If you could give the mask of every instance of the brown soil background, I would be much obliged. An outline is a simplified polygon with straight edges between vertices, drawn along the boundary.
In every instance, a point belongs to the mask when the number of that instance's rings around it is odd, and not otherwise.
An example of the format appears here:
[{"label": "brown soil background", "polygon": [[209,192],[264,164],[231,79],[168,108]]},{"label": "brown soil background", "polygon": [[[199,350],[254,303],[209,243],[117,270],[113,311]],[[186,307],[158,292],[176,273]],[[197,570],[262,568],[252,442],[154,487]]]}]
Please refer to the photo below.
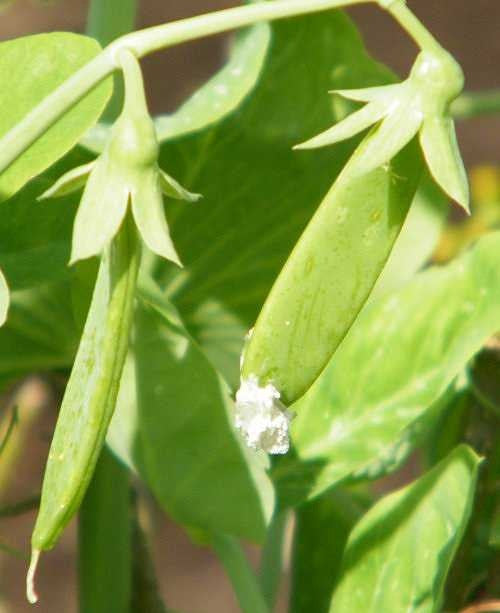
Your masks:
[{"label": "brown soil background", "polygon": [[[500,87],[500,3],[496,0],[415,0],[409,3],[415,11],[463,65],[469,90]],[[239,610],[225,575],[210,552],[192,545],[183,532],[158,514],[155,518],[154,552],[162,591],[169,605],[186,613],[235,613]],[[0,552],[0,613],[74,613],[76,607],[75,525],[66,532],[59,546],[42,560],[37,581],[42,600],[34,610],[24,600],[24,581],[26,561]],[[146,59],[144,63],[152,110],[157,113],[172,110],[199,84],[212,74],[224,60],[226,38],[216,37],[184,45]],[[38,491],[55,417],[54,401],[38,381],[32,381],[24,392],[20,418],[34,422],[1,502],[20,500]],[[85,0],[63,0],[43,6],[34,1],[18,0],[0,18],[0,40],[35,32],[58,30],[83,31],[87,5]],[[411,64],[415,51],[413,46],[388,17],[376,8],[367,5],[350,11],[359,25],[373,54],[404,75]],[[500,162],[500,117],[476,119],[459,126],[459,138],[467,165]],[[142,0],[138,26],[144,27],[203,12],[238,5],[233,0]],[[29,513],[12,520],[0,519],[0,541],[23,551],[27,550],[34,515]],[[258,553],[253,548],[251,555],[255,561]],[[285,611],[283,594],[281,610]]]}]

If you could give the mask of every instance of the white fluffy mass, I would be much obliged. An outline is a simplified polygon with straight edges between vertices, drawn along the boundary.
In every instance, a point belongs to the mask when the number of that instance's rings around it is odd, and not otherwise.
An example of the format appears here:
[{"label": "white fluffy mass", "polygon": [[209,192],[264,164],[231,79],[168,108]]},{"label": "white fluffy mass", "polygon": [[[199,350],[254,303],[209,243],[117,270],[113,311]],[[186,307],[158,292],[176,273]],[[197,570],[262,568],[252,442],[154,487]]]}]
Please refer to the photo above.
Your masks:
[{"label": "white fluffy mass", "polygon": [[279,400],[280,394],[276,388],[271,384],[261,387],[256,376],[252,375],[242,382],[236,396],[236,402],[235,425],[242,433],[248,446],[257,450],[262,450],[271,454],[285,454],[289,449],[289,429],[292,415]]}]

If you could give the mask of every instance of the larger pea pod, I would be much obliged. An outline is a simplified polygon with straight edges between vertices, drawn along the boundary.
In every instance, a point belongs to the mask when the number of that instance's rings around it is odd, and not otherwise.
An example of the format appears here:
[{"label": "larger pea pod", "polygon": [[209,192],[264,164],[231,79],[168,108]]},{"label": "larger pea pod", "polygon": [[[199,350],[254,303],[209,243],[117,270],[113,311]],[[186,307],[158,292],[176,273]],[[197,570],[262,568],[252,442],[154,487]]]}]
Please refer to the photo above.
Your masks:
[{"label": "larger pea pod", "polygon": [[281,404],[290,405],[305,393],[321,372],[345,336],[368,297],[386,262],[404,222],[417,187],[423,164],[413,140],[391,162],[365,174],[358,163],[371,139],[370,134],[360,145],[322,202],[297,243],[274,284],[245,347],[242,363],[242,384],[237,396],[236,424],[243,432],[249,445],[273,453],[285,453],[289,447],[287,435],[289,416]]},{"label": "larger pea pod", "polygon": [[79,348],[63,400],[50,450],[44,478],[40,508],[32,538],[32,560],[27,580],[28,599],[35,603],[37,598],[33,588],[33,577],[40,552],[53,547],[62,531],[78,509],[93,473],[116,402],[120,379],[127,351],[140,254],[137,234],[130,212],[125,219],[120,230],[102,256],[97,280]]}]

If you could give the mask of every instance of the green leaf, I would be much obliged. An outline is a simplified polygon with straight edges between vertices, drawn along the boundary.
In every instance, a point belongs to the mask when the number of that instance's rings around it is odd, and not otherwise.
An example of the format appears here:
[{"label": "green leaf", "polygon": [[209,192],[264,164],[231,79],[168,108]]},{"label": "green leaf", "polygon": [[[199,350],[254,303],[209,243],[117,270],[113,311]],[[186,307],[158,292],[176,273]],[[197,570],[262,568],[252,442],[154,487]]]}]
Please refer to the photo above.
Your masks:
[{"label": "green leaf", "polygon": [[[100,47],[96,41],[84,36],[70,33],[56,32],[23,37],[0,43],[0,79],[2,83],[11,85],[0,90],[0,107],[2,111],[0,119],[0,137],[3,136],[59,85],[100,52]],[[111,80],[106,80],[69,111],[0,175],[0,199],[5,200],[17,192],[25,183],[45,170],[71,149],[85,132],[97,121],[111,94]]]},{"label": "green leaf", "polygon": [[206,127],[216,123],[237,109],[242,102],[255,86],[262,71],[271,40],[271,31],[268,24],[259,24],[238,34],[233,45],[227,62],[221,70],[192,96],[173,114],[158,117],[155,122],[158,138],[160,142],[172,139],[201,130]]},{"label": "green leaf", "polygon": [[351,533],[343,560],[340,583],[334,592],[330,608],[331,613],[375,612],[394,613],[409,611],[417,613],[437,613],[440,609],[444,584],[452,560],[462,537],[470,515],[480,460],[471,449],[464,445],[457,448],[433,469],[410,485],[383,498],[364,516]]},{"label": "green leaf", "polygon": [[51,186],[63,174],[73,167],[89,162],[89,156],[80,148],[75,148],[71,153],[53,167],[32,181],[7,202],[0,203],[0,265],[12,290],[29,288],[37,285],[69,279],[71,272],[67,265],[70,256],[72,227],[80,194],[71,194],[60,198],[37,202],[37,198]]},{"label": "green leaf", "polygon": [[[106,448],[103,448],[93,476],[79,512],[78,543],[79,613],[95,613],[99,611],[110,613],[123,613],[130,610],[132,574],[132,559],[131,493],[129,473]],[[105,575],[106,581],[102,580]]]},{"label": "green leaf", "polygon": [[328,613],[333,588],[338,578],[343,553],[350,531],[367,507],[368,501],[347,490],[339,489],[297,508],[295,512],[295,524],[292,561],[292,583],[290,603],[290,613]]},{"label": "green leaf", "polygon": [[7,322],[0,331],[0,390],[4,391],[7,385],[29,374],[36,372],[47,372],[70,367],[78,346],[79,330],[74,318],[71,306],[71,286],[66,283],[53,283],[40,286],[35,289],[13,291],[11,297],[11,304]]},{"label": "green leaf", "polygon": [[[292,146],[340,118],[327,93],[331,88],[370,85],[386,82],[391,79],[390,73],[370,59],[355,28],[343,14],[333,11],[320,16],[310,16],[274,24],[270,53],[257,87],[234,115],[200,133],[188,135],[161,148],[164,165],[173,176],[204,196],[201,207],[189,207],[170,203],[168,215],[173,239],[186,270],[178,274],[172,267],[163,267],[160,276],[167,293],[179,308],[189,329],[200,334],[204,327],[202,313],[216,306],[222,318],[228,318],[247,329],[252,325],[273,282],[301,233],[353,149],[354,143],[342,143],[333,149],[310,152],[292,152]],[[228,376],[233,380],[238,367],[236,358]],[[204,319],[212,334],[217,325]],[[221,318],[218,330],[225,335]]]},{"label": "green leaf", "polygon": [[372,303],[365,309],[320,378],[306,395],[292,407],[298,414],[292,425],[292,436],[298,460],[287,459],[276,466],[274,477],[279,482],[283,495],[292,499],[313,496],[356,472],[372,467],[374,475],[396,466],[398,455],[406,453],[414,444],[412,429],[429,410],[491,334],[497,331],[500,325],[500,268],[497,261],[500,248],[500,233],[491,233],[480,240],[472,250],[450,265],[421,273],[399,291]]},{"label": "green leaf", "polygon": [[265,459],[248,450],[235,433],[231,423],[232,402],[226,385],[184,329],[174,309],[155,291],[147,290],[142,292],[136,315],[135,341],[132,345],[136,360],[130,355],[123,375],[117,410],[108,435],[108,442],[118,455],[135,468],[150,487],[162,506],[179,522],[187,526],[215,532],[223,532],[254,540],[261,540],[273,511],[274,497],[272,487],[264,471]]}]

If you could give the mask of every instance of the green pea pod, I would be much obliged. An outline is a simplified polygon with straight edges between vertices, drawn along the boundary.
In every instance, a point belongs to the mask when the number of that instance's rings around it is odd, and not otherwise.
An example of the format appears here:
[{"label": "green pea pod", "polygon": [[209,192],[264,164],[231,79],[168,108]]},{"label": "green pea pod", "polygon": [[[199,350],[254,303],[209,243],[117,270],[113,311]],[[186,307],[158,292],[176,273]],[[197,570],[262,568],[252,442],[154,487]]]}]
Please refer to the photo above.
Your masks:
[{"label": "green pea pod", "polygon": [[242,384],[237,394],[236,423],[251,447],[264,449],[270,453],[285,453],[288,449],[288,425],[290,418],[279,399],[288,406],[305,393],[323,369],[351,326],[373,287],[385,264],[405,219],[417,187],[423,164],[413,140],[389,163],[362,175],[357,160],[363,160],[365,150],[377,135],[376,129],[362,142],[326,196],[297,243],[270,292],[244,350],[241,375]]},{"label": "green pea pod", "polygon": [[50,450],[43,483],[41,505],[32,537],[32,560],[27,579],[27,590],[29,602],[37,602],[33,587],[33,578],[40,551],[52,548],[64,528],[77,510],[88,485],[101,450],[108,425],[114,409],[121,375],[126,355],[132,316],[134,294],[139,262],[139,253],[137,233],[129,213],[120,230],[104,253],[83,334],[62,404]]}]

